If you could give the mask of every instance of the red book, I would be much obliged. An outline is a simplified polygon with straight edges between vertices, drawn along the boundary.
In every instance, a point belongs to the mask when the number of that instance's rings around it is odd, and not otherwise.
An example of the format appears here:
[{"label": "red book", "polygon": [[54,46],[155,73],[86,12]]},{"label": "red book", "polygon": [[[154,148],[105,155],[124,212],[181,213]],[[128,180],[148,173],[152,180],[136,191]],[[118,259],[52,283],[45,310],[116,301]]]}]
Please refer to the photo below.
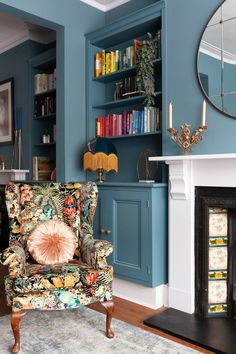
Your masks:
[{"label": "red book", "polygon": [[135,39],[134,40],[134,65],[136,65],[138,61],[138,49],[141,43],[139,40]]},{"label": "red book", "polygon": [[111,113],[109,116],[109,136],[113,136],[113,116]]},{"label": "red book", "polygon": [[105,136],[108,137],[109,135],[109,116],[108,114],[105,118]]},{"label": "red book", "polygon": [[118,122],[117,115],[115,114],[113,114],[113,135],[111,136],[117,136],[117,132]]},{"label": "red book", "polygon": [[101,117],[100,119],[101,125],[101,136],[104,137],[105,137],[105,117]]}]

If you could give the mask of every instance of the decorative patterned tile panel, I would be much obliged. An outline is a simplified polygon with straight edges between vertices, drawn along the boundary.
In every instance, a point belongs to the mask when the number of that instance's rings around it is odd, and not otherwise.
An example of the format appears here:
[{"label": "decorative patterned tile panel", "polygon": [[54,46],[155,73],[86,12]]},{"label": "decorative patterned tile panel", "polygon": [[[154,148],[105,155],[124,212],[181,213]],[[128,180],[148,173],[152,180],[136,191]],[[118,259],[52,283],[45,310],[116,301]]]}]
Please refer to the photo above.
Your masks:
[{"label": "decorative patterned tile panel", "polygon": [[228,233],[227,226],[227,219],[228,217],[227,212],[222,213],[213,213],[210,209],[209,216],[209,235],[212,236],[227,236],[227,231]]},{"label": "decorative patterned tile panel", "polygon": [[222,313],[227,312],[227,304],[223,303],[224,304],[213,304],[209,305],[208,312],[209,313]]},{"label": "decorative patterned tile panel", "polygon": [[212,247],[227,246],[228,242],[228,237],[209,237],[209,246]]},{"label": "decorative patterned tile panel", "polygon": [[211,280],[227,279],[227,270],[221,270],[223,271],[217,270],[219,271],[209,271],[208,275],[208,279]]},{"label": "decorative patterned tile panel", "polygon": [[216,208],[209,208],[209,213],[226,213],[229,211],[225,208],[220,208],[214,207]]},{"label": "decorative patterned tile panel", "polygon": [[227,299],[227,284],[226,280],[218,280],[216,281],[209,281],[208,284],[208,302],[209,304],[226,303]]},{"label": "decorative patterned tile panel", "polygon": [[227,269],[227,260],[228,252],[227,247],[212,247],[214,248],[209,248],[209,270],[222,270]]}]

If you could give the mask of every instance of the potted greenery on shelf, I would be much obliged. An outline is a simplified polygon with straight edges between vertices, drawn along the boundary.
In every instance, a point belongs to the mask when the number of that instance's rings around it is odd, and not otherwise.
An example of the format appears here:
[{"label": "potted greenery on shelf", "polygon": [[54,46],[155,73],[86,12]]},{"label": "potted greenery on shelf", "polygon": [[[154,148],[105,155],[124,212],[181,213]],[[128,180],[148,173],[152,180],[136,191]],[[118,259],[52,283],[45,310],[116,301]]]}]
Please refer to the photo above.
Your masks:
[{"label": "potted greenery on shelf", "polygon": [[157,49],[158,42],[160,42],[160,32],[158,31],[154,38],[151,33],[148,33],[148,39],[141,41],[138,49],[137,58],[138,59],[137,68],[136,80],[138,89],[140,92],[144,92],[146,96],[144,103],[148,106],[154,106],[155,89],[154,66],[153,62],[160,54]]}]

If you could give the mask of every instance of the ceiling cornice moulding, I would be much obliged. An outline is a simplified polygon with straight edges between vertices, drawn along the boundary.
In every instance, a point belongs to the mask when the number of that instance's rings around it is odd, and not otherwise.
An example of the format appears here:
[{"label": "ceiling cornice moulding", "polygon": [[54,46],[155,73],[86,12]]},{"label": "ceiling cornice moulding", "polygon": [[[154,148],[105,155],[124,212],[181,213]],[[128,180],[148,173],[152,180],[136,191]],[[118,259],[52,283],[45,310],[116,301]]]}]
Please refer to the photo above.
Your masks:
[{"label": "ceiling cornice moulding", "polygon": [[[202,41],[200,51],[201,52],[214,58],[218,60],[221,60],[221,50],[220,48],[205,41]],[[223,54],[224,62],[235,65],[236,63],[236,56],[231,53],[227,52],[228,51],[223,50]]]},{"label": "ceiling cornice moulding", "polygon": [[27,30],[22,30],[24,31],[19,32],[14,36],[12,36],[6,40],[0,42],[0,54],[13,48],[20,44],[21,44],[26,41],[29,40],[29,34]]},{"label": "ceiling cornice moulding", "polygon": [[106,12],[112,9],[122,5],[130,1],[131,0],[116,0],[106,5],[104,0],[104,4],[102,4],[98,2],[95,0],[79,0],[82,2],[86,3],[86,4],[94,7],[104,12]]}]

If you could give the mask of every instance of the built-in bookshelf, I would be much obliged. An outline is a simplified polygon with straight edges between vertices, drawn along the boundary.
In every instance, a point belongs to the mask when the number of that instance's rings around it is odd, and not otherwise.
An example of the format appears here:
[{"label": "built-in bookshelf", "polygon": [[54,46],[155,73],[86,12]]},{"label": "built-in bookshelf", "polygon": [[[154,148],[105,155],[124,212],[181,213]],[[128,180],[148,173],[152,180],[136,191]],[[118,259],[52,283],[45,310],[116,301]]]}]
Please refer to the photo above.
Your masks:
[{"label": "built-in bookshelf", "polygon": [[32,137],[31,144],[31,180],[50,180],[52,172],[56,166],[56,54],[55,49],[51,49],[31,59],[30,65],[31,71],[31,86],[32,96],[31,117],[32,115],[31,124]]},{"label": "built-in bookshelf", "polygon": [[[119,159],[119,174],[106,179],[110,181],[117,181],[132,182],[137,181],[137,161],[142,151],[149,149],[157,155],[162,155],[162,120],[163,112],[162,108],[163,96],[163,41],[162,19],[164,2],[160,0],[159,4],[154,4],[123,18],[87,35],[87,139],[90,140],[96,137],[106,137],[112,140],[116,147]],[[141,42],[148,39],[148,33],[158,37],[157,48],[157,56],[153,62],[155,79],[155,96],[154,113],[146,108],[144,92],[139,92],[136,87],[137,57],[138,48]],[[163,181],[163,174],[160,167],[157,179],[158,183]],[[133,123],[130,129],[130,119]]]},{"label": "built-in bookshelf", "polygon": [[[166,283],[167,208],[167,186],[164,177],[162,166],[158,166],[156,178],[156,183],[139,183],[138,170],[140,160],[146,150],[157,155],[162,155],[164,125],[162,121],[166,87],[165,80],[166,71],[165,64],[165,22],[165,1],[161,0],[155,3],[105,26],[87,35],[87,89],[86,93],[87,103],[87,140],[93,139],[97,136],[104,136],[115,145],[118,156],[118,173],[107,173],[105,183],[98,184],[99,194],[99,201],[94,221],[95,238],[110,240],[114,246],[114,251],[109,260],[113,264],[115,277],[120,278],[147,286],[158,286]],[[161,49],[162,55],[153,61],[155,80],[155,120],[150,119],[149,125],[145,125],[145,117],[152,116],[147,110],[143,92],[137,92],[134,80],[129,77],[135,77],[137,70],[137,64],[134,59],[135,55],[134,45],[148,37],[148,31],[154,35],[158,32],[161,36]],[[97,61],[102,60],[102,55],[113,52],[110,59],[115,61],[109,69],[100,68]],[[120,90],[120,83],[126,87],[131,79],[130,90]],[[127,56],[129,60],[124,59],[121,66],[115,62],[123,57]],[[133,114],[133,129],[130,125],[130,114]],[[88,173],[87,178],[95,180],[95,176]],[[109,57],[105,56],[105,64],[109,64]],[[147,165],[143,164],[145,172]],[[113,53],[117,53],[116,60]]]}]

